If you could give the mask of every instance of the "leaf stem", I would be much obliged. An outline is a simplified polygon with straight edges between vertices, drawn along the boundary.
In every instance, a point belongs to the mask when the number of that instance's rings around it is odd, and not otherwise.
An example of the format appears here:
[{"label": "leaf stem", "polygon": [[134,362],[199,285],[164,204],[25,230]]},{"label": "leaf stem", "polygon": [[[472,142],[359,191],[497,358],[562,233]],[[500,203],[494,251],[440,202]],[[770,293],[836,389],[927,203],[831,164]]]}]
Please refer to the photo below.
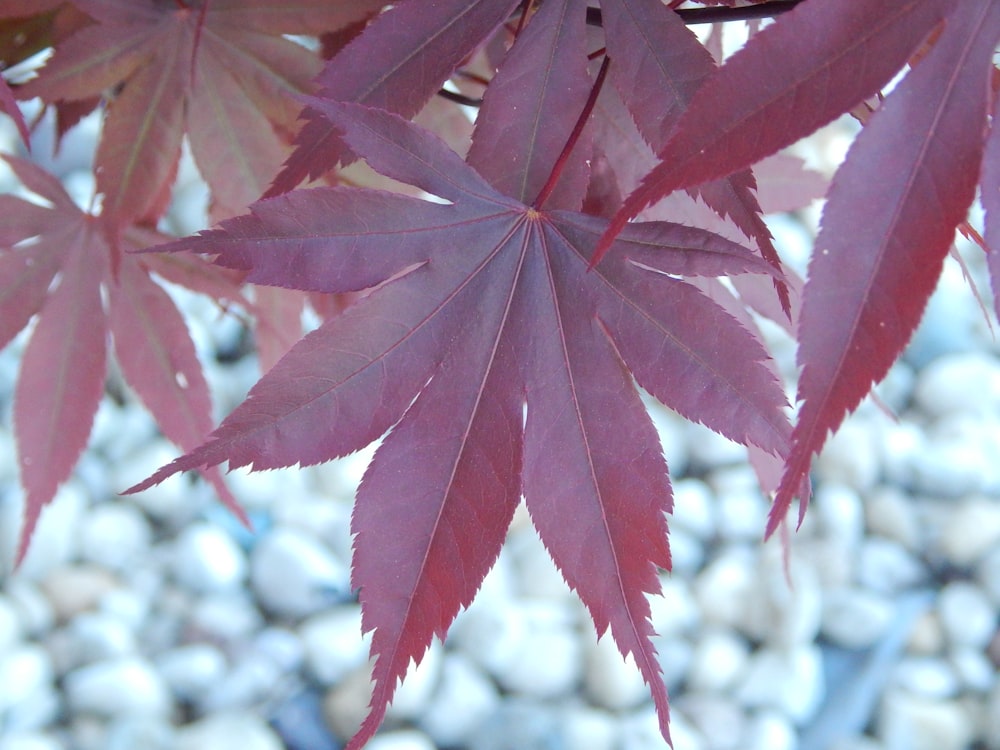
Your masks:
[{"label": "leaf stem", "polygon": [[475,107],[481,106],[483,101],[481,97],[471,97],[461,93],[442,88],[437,92],[439,96],[450,101],[466,106]]},{"label": "leaf stem", "polygon": [[[741,7],[715,7],[680,9],[675,11],[684,23],[690,25],[723,22],[740,21],[774,17],[789,11],[804,0],[769,0],[769,1]],[[587,24],[594,26],[603,26],[602,13],[599,8],[587,8]]]},{"label": "leaf stem", "polygon": [[[738,7],[715,7],[680,9],[673,9],[685,24],[690,25],[760,19],[778,16],[791,10],[804,0],[766,0],[753,5]],[[464,96],[442,89],[437,93],[442,97],[467,106],[476,107],[481,106],[482,100]],[[603,20],[601,8],[588,7],[585,21],[591,26],[603,27]],[[514,33],[515,38],[522,28],[530,6],[530,0],[526,0],[522,5],[517,27]],[[175,0],[179,3],[184,0]]]},{"label": "leaf stem", "polygon": [[541,208],[545,201],[553,191],[572,151],[576,144],[592,112],[604,82],[611,59],[606,54],[592,86],[591,91],[574,127],[570,134],[564,147],[556,161],[546,182],[533,202],[532,207],[537,209]]},{"label": "leaf stem", "polygon": [[523,0],[521,4],[520,14],[517,26],[513,33],[513,39],[516,40],[523,29],[530,9],[532,0]]}]

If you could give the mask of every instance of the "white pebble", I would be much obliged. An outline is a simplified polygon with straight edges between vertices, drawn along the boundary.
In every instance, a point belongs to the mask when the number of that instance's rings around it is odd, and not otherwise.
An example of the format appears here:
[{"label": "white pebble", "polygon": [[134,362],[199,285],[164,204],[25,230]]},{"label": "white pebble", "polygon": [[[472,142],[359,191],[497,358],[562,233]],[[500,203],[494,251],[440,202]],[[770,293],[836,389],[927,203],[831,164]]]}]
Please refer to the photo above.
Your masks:
[{"label": "white pebble", "polygon": [[685,529],[703,541],[710,539],[715,533],[715,522],[713,508],[715,501],[711,490],[705,482],[694,478],[682,478],[673,484],[674,510],[669,519],[672,533],[678,528]]},{"label": "white pebble", "polygon": [[744,705],[753,708],[772,708],[778,710],[797,726],[802,726],[813,716],[823,699],[824,689],[821,657],[818,647],[811,645],[802,645],[789,650],[780,650],[766,647],[753,654],[743,681],[737,691],[737,696]]},{"label": "white pebble", "polygon": [[864,514],[860,498],[855,490],[842,484],[828,482],[820,486],[814,494],[815,509],[811,511],[818,515],[824,534],[854,545],[863,537],[865,524]]},{"label": "white pebble", "polygon": [[751,597],[745,619],[737,627],[754,639],[784,647],[794,644],[812,642],[819,631],[822,617],[822,600],[819,580],[811,562],[793,557],[786,573],[783,554],[779,544],[766,546],[759,556],[754,578],[757,583],[756,596]]},{"label": "white pebble", "polygon": [[705,547],[700,539],[683,529],[670,529],[669,542],[671,557],[671,572],[680,576],[693,576],[704,567],[705,553]]},{"label": "white pebble", "polygon": [[509,657],[496,676],[501,685],[507,690],[535,698],[547,699],[567,695],[582,677],[582,644],[565,609],[549,602],[522,603],[516,615],[525,619],[525,636],[520,649]]},{"label": "white pebble", "polygon": [[459,650],[493,676],[498,675],[521,649],[527,637],[527,626],[524,618],[519,616],[518,605],[511,600],[500,607],[485,607],[477,600],[453,625],[449,638],[449,645]]},{"label": "white pebble", "polygon": [[290,617],[307,616],[344,597],[350,590],[348,568],[317,540],[302,532],[288,528],[272,530],[256,544],[251,557],[251,580],[253,588],[263,606],[279,615]]},{"label": "white pebble", "polygon": [[105,743],[106,750],[131,750],[138,748],[145,750],[175,750],[175,734],[173,726],[164,718],[157,718],[146,716],[125,716],[112,720],[108,725]]},{"label": "white pebble", "polygon": [[[667,750],[671,747],[663,738],[660,731],[658,716],[652,708],[644,708],[632,714],[625,715],[620,722],[620,750]],[[679,711],[671,714],[669,728],[673,750],[703,750],[710,747],[703,736]]]},{"label": "white pebble", "polygon": [[233,666],[199,702],[198,708],[206,714],[231,710],[241,710],[247,707],[272,702],[281,687],[283,675],[282,670],[268,658],[260,654],[250,651],[233,659]]},{"label": "white pebble", "polygon": [[795,750],[798,745],[798,736],[794,728],[787,718],[777,713],[765,711],[758,714],[750,719],[746,731],[746,739],[742,746],[743,750]]},{"label": "white pebble", "polygon": [[[8,486],[12,485],[17,475],[16,451],[12,435],[7,429],[0,429],[0,486]],[[8,368],[4,366],[11,358],[0,359],[0,383],[12,383],[16,375],[16,370],[8,373]],[[7,398],[6,393],[3,398]]]},{"label": "white pebble", "polygon": [[948,423],[939,424],[933,432],[927,436],[922,452],[913,465],[913,486],[919,493],[957,499],[969,494],[986,490],[993,478],[998,457],[986,441],[994,437],[984,433],[973,417],[952,418]]},{"label": "white pebble", "polygon": [[938,598],[938,609],[941,621],[947,636],[954,645],[978,648],[985,648],[997,631],[998,613],[985,594],[978,587],[963,581],[955,581],[946,585],[941,591]]},{"label": "white pebble", "polygon": [[[93,451],[105,468],[103,473],[107,474],[107,466],[123,463],[131,459],[131,454],[140,446],[147,444],[157,436],[156,425],[147,411],[134,402],[119,405],[111,399],[105,398],[100,403],[97,410],[88,446],[88,452]],[[123,487],[109,487],[110,495]]]},{"label": "white pebble", "polygon": [[858,582],[863,586],[882,593],[894,594],[906,589],[912,588],[926,581],[928,572],[921,563],[899,543],[876,537],[869,537],[862,542],[859,555]]},{"label": "white pebble", "polygon": [[592,703],[611,710],[620,710],[634,708],[649,698],[649,693],[632,655],[623,658],[610,634],[606,633],[600,640],[594,640],[589,636],[584,642],[585,663],[584,672],[584,688]]},{"label": "white pebble", "polygon": [[907,642],[907,649],[914,654],[925,655],[937,655],[945,649],[945,634],[937,613],[933,611],[926,611],[916,617],[911,628]]},{"label": "white pebble", "polygon": [[926,531],[918,518],[914,500],[895,487],[880,487],[868,494],[865,501],[865,518],[869,533],[898,542],[911,552],[916,552],[922,547]]},{"label": "white pebble", "polygon": [[514,568],[517,572],[517,585],[521,596],[527,598],[543,598],[553,600],[574,600],[575,596],[569,588],[544,546],[534,527],[531,526],[509,536],[506,544]]},{"label": "white pebble", "polygon": [[314,678],[326,687],[342,681],[346,675],[367,662],[371,635],[361,636],[361,611],[359,605],[345,605],[308,619],[302,623],[298,630],[304,649],[305,662]]},{"label": "white pebble", "polygon": [[110,572],[102,568],[92,565],[79,564],[62,566],[49,572],[41,583],[41,587],[51,604],[57,619],[68,620],[85,611],[96,609],[104,596],[120,587],[120,581]]},{"label": "white pebble", "polygon": [[413,721],[424,713],[435,691],[440,678],[443,658],[443,648],[441,642],[434,639],[418,665],[411,662],[403,680],[396,691],[386,713],[387,718],[404,721]]},{"label": "white pebble", "polygon": [[715,469],[706,478],[706,482],[716,498],[729,493],[751,491],[760,492],[760,480],[752,467],[745,460],[737,464]]},{"label": "white pebble", "polygon": [[893,617],[894,609],[890,600],[884,595],[864,589],[850,587],[834,589],[825,593],[822,620],[822,632],[830,641],[839,646],[850,649],[861,649],[873,645],[885,632]]},{"label": "white pebble", "polygon": [[38,638],[49,632],[55,623],[56,615],[53,605],[48,598],[34,582],[16,577],[5,582],[5,593],[10,604],[16,613],[24,635],[29,637]]},{"label": "white pebble", "polygon": [[959,681],[953,669],[945,660],[935,657],[913,656],[904,656],[895,667],[895,683],[913,694],[935,699],[954,697],[960,689]]},{"label": "white pebble", "polygon": [[877,735],[887,750],[967,750],[973,739],[974,723],[966,711],[956,703],[912,695],[902,690],[891,690],[884,696],[877,722]]},{"label": "white pebble", "polygon": [[416,730],[402,730],[381,734],[372,739],[366,746],[366,750],[435,750],[433,743],[425,734]]},{"label": "white pebble", "polygon": [[746,716],[743,710],[730,697],[708,693],[694,693],[680,696],[674,703],[678,713],[683,714],[705,739],[710,748],[721,750],[737,750],[745,733]]},{"label": "white pebble", "polygon": [[668,690],[671,694],[677,692],[690,674],[693,661],[693,647],[686,639],[676,636],[665,637],[656,636],[652,639],[656,648],[663,674],[662,679]]},{"label": "white pebble", "polygon": [[355,734],[370,711],[369,703],[372,687],[371,680],[372,672],[367,664],[352,672],[326,692],[323,701],[323,719],[337,737],[345,740]]},{"label": "white pebble", "polygon": [[452,747],[465,745],[483,722],[495,712],[500,702],[500,696],[494,683],[468,659],[459,653],[448,653],[444,660],[438,689],[431,703],[418,719],[420,726],[439,746]]},{"label": "white pebble", "polygon": [[17,732],[5,732],[4,736],[0,737],[0,750],[65,750],[64,744],[51,734],[37,731],[19,731]]},{"label": "white pebble", "polygon": [[[835,539],[816,538],[811,544],[796,547],[798,551],[804,559],[808,559],[812,564],[823,590],[828,590],[852,585],[855,580],[858,560],[857,547]],[[780,539],[774,542],[780,545]],[[807,513],[807,519],[811,516]]]},{"label": "white pebble", "polygon": [[26,644],[17,647],[0,656],[0,684],[3,688],[0,692],[0,715],[17,707],[37,692],[52,684],[54,677],[54,671],[52,661],[47,651],[35,644]]},{"label": "white pebble", "polygon": [[878,397],[894,414],[898,415],[909,406],[915,385],[916,376],[912,367],[902,360],[898,360],[893,365],[884,379],[877,385],[876,392]]},{"label": "white pebble", "polygon": [[670,411],[651,398],[652,403],[647,404],[649,414],[657,431],[669,471],[675,476],[683,474],[689,463],[689,442],[686,437],[685,428],[685,421],[675,413]]},{"label": "white pebble", "polygon": [[1000,410],[1000,363],[995,356],[986,353],[970,352],[945,355],[937,358],[920,371],[913,394],[917,405],[927,414],[933,417],[941,417],[962,412],[976,416],[987,410]]},{"label": "white pebble", "polygon": [[877,433],[872,427],[870,418],[866,419],[859,415],[855,415],[838,428],[830,437],[816,461],[815,468],[817,476],[824,482],[842,483],[859,492],[867,491],[874,486],[878,479],[881,470],[876,441]]},{"label": "white pebble", "polygon": [[916,467],[926,452],[926,440],[922,427],[911,422],[903,421],[886,425],[882,431],[882,439],[879,446],[885,479],[893,485],[908,487],[913,486]]},{"label": "white pebble", "polygon": [[72,620],[67,629],[68,633],[72,640],[77,664],[90,663],[130,655],[136,652],[136,636],[125,623],[113,616],[103,613],[83,613]]},{"label": "white pebble", "polygon": [[690,583],[682,578],[660,575],[661,595],[650,597],[651,622],[655,632],[666,639],[693,631],[701,622],[701,611],[692,593]]},{"label": "white pebble", "polygon": [[[101,599],[99,605],[100,612],[112,617],[125,624],[134,632],[138,632],[146,622],[153,605],[153,595],[147,592],[144,585],[140,580],[142,576],[130,575],[129,580],[130,589],[115,589],[105,594]],[[156,586],[163,580],[159,579]]]},{"label": "white pebble", "polygon": [[175,697],[180,700],[194,702],[201,700],[207,694],[221,681],[227,670],[226,658],[215,646],[205,643],[193,643],[176,647],[165,652],[156,659],[157,668]]},{"label": "white pebble", "polygon": [[945,517],[939,540],[941,552],[950,563],[959,567],[964,567],[973,565],[991,551],[1000,547],[1000,502],[983,498],[973,498],[958,504],[950,509]]},{"label": "white pebble", "polygon": [[253,646],[254,650],[272,661],[283,670],[290,672],[299,670],[305,662],[305,651],[303,643],[297,634],[284,628],[271,626],[260,631],[254,638]]},{"label": "white pebble", "polygon": [[65,679],[65,693],[70,709],[76,713],[91,713],[105,718],[130,714],[153,715],[165,715],[172,709],[172,702],[168,688],[160,676],[146,660],[136,657],[128,657],[88,665],[70,672]]},{"label": "white pebble", "polygon": [[276,734],[261,718],[250,712],[233,712],[216,714],[184,727],[178,731],[174,750],[283,750],[283,744]]},{"label": "white pebble", "polygon": [[[209,494],[204,483],[192,484],[188,475],[176,474],[142,492],[126,496],[126,500],[133,503],[153,519],[177,527],[194,519],[209,502]],[[122,489],[129,487],[149,476],[161,467],[175,459],[178,454],[177,448],[165,439],[159,439],[145,445],[130,456],[129,460],[116,467],[114,485]]]},{"label": "white pebble", "polygon": [[994,549],[982,557],[976,568],[976,579],[981,588],[990,598],[994,606],[1000,608],[1000,544]]},{"label": "white pebble", "polygon": [[246,577],[247,564],[243,552],[228,534],[219,528],[207,523],[202,522],[189,525],[175,540],[172,558],[174,575],[180,584],[194,592],[218,592],[238,588]]},{"label": "white pebble", "polygon": [[[32,580],[39,580],[54,571],[68,564],[76,557],[79,545],[77,532],[86,511],[89,498],[79,483],[71,480],[61,486],[52,501],[43,508],[34,531],[28,551],[17,572],[18,576]],[[4,559],[12,559],[17,531],[21,525],[17,503],[8,502],[0,505],[4,513],[11,512],[15,514],[15,518],[5,519],[2,527],[5,533],[2,541],[8,544],[7,550],[2,550]]]},{"label": "white pebble", "polygon": [[997,682],[997,670],[984,651],[978,649],[966,647],[960,647],[952,652],[949,661],[955,673],[966,690],[981,693],[988,693]]},{"label": "white pebble", "polygon": [[717,497],[716,526],[721,537],[728,541],[757,541],[762,538],[767,519],[768,505],[759,489],[748,488],[744,490],[733,490],[721,493]]},{"label": "white pebble", "polygon": [[700,424],[689,422],[685,424],[690,455],[690,463],[698,469],[709,470],[730,465],[745,463],[747,456],[745,447],[723,436]]},{"label": "white pebble", "polygon": [[122,571],[135,562],[148,550],[152,536],[152,530],[146,518],[134,506],[119,502],[108,502],[96,506],[83,518],[80,530],[80,553],[82,559],[116,571]]},{"label": "white pebble", "polygon": [[21,639],[23,630],[17,610],[7,596],[0,594],[0,656],[12,647]]},{"label": "white pebble", "polygon": [[565,713],[562,724],[562,745],[566,748],[576,748],[588,750],[616,750],[618,746],[617,739],[617,727],[613,717],[607,712],[584,706],[572,706]]},{"label": "white pebble", "polygon": [[698,575],[694,583],[694,594],[706,622],[729,627],[738,627],[743,624],[753,599],[759,595],[758,584],[755,574],[757,567],[757,552],[748,547],[738,546],[726,549]]},{"label": "white pebble", "polygon": [[249,593],[243,589],[237,589],[232,591],[208,594],[198,599],[190,611],[190,626],[205,634],[224,641],[233,641],[250,636],[262,627],[262,617]]},{"label": "white pebble", "polygon": [[694,647],[694,654],[687,681],[688,688],[695,691],[724,692],[738,681],[747,667],[749,656],[749,646],[746,641],[731,630],[712,629],[702,633]]},{"label": "white pebble", "polygon": [[305,486],[306,476],[297,469],[282,469],[266,471],[252,471],[247,467],[242,467],[228,473],[226,479],[234,494],[248,510],[266,509],[278,504],[287,497],[303,496],[309,493],[309,489]]},{"label": "white pebble", "polygon": [[207,184],[201,180],[194,180],[183,182],[178,180],[174,188],[167,216],[171,224],[171,229],[180,236],[192,234],[213,223],[206,209],[211,203],[211,196]]},{"label": "white pebble", "polygon": [[[986,722],[985,733],[988,738],[1000,738],[1000,682],[998,682],[988,698],[986,708]],[[995,741],[992,750],[998,746]]]},{"label": "white pebble", "polygon": [[11,731],[32,731],[44,729],[56,725],[64,714],[65,709],[61,692],[57,686],[50,683],[46,683],[36,690],[32,692],[22,701],[8,710],[5,717],[5,728]]},{"label": "white pebble", "polygon": [[[352,554],[351,545],[352,536],[350,531],[351,503],[330,498],[332,490],[320,496],[314,492],[306,491],[298,495],[283,494],[280,503],[275,503],[270,512],[274,524],[280,527],[291,527],[302,531],[316,538],[329,547],[338,558],[344,560],[350,559]],[[320,465],[309,469],[320,469]]]}]

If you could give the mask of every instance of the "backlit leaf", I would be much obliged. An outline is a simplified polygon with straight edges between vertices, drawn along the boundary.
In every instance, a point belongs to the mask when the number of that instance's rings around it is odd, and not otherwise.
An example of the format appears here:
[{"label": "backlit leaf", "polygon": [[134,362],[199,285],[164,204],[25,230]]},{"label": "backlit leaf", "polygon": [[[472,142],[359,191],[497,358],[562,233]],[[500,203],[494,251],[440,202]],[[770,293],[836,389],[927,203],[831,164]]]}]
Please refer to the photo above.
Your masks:
[{"label": "backlit leaf", "polygon": [[909,339],[938,280],[958,223],[964,219],[974,195],[981,157],[992,58],[1000,35],[1000,5],[962,0],[948,18],[942,34],[929,53],[895,89],[859,135],[833,181],[809,269],[800,321],[798,361],[802,369],[797,395],[802,404],[792,438],[793,445],[769,521],[768,534],[776,528],[825,439],[886,373]]}]

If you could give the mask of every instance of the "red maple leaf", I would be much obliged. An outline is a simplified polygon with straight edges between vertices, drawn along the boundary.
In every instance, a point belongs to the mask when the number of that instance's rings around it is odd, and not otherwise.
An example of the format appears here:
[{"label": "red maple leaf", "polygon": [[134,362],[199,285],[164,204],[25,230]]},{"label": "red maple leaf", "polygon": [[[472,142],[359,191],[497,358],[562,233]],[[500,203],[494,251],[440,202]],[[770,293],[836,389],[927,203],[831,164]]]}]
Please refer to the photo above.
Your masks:
[{"label": "red maple leaf", "polygon": [[7,82],[4,78],[0,77],[0,109],[9,115],[13,120],[24,143],[29,146],[30,136],[26,123],[12,92]]},{"label": "red maple leaf", "polygon": [[306,0],[289,3],[266,0],[189,0],[170,3],[153,0],[74,0],[74,5],[96,20],[60,43],[38,77],[18,89],[22,98],[40,97],[47,102],[83,102],[90,108],[103,95],[108,108],[96,157],[98,191],[104,195],[103,214],[118,227],[134,221],[155,221],[166,207],[185,131],[199,169],[211,188],[218,216],[235,214],[262,193],[285,156],[300,107],[290,96],[303,93],[322,66],[317,55],[281,35],[321,33],[364,17],[377,2]]},{"label": "red maple leaf", "polygon": [[751,250],[703,230],[658,221],[631,224],[621,233],[605,263],[588,273],[594,247],[608,221],[578,212],[589,183],[587,142],[578,127],[594,102],[587,75],[583,5],[565,0],[546,2],[521,34],[486,94],[467,164],[433,135],[391,113],[350,103],[310,99],[348,149],[387,177],[421,188],[446,204],[378,191],[340,187],[293,192],[258,202],[250,214],[167,248],[206,252],[256,283],[335,293],[369,290],[366,296],[294,345],[205,443],[130,490],[139,491],[177,472],[219,465],[260,469],[314,464],[351,453],[384,436],[359,488],[354,514],[353,584],[360,589],[364,630],[373,630],[374,688],[372,711],[348,747],[357,749],[377,728],[399,679],[472,598],[499,553],[511,518],[522,496],[545,545],[570,586],[578,592],[601,634],[609,629],[623,654],[632,654],[653,694],[665,737],[667,733],[667,698],[652,645],[647,594],[659,591],[656,567],[670,567],[665,514],[671,507],[671,491],[660,444],[634,382],[667,405],[741,443],[783,455],[789,433],[782,388],[766,365],[767,355],[758,341],[725,310],[681,277],[778,272]]},{"label": "red maple leaf", "polygon": [[[22,485],[26,490],[25,515],[16,563],[23,559],[39,514],[71,472],[85,446],[104,387],[109,332],[123,376],[150,411],[165,435],[182,447],[194,447],[212,428],[209,391],[182,317],[164,290],[151,277],[151,272],[180,283],[190,278],[194,289],[210,290],[218,298],[239,299],[239,287],[231,277],[194,256],[119,256],[108,241],[98,219],[79,210],[56,179],[27,161],[6,157],[25,187],[50,203],[46,207],[8,195],[0,196],[0,348],[4,347],[37,314],[37,322],[23,356],[14,397],[14,428]],[[163,242],[164,236],[134,228],[123,235],[121,249],[136,249]],[[207,475],[229,507],[244,518],[216,470]],[[102,301],[102,286],[108,297],[107,311]]]},{"label": "red maple leaf", "polygon": [[[767,527],[768,535],[783,521],[794,494],[800,494],[800,522],[806,506],[800,491],[813,457],[830,433],[886,373],[909,339],[936,284],[954,234],[972,202],[983,151],[997,153],[995,130],[986,141],[995,48],[1000,35],[1000,5],[972,0],[908,0],[887,5],[879,0],[808,0],[756,35],[699,89],[659,155],[660,162],[626,200],[599,244],[595,263],[630,216],[665,195],[740,170],[804,136],[877,93],[911,57],[916,65],[872,116],[833,181],[805,288],[798,330],[801,408],[784,472]],[[987,211],[987,239],[996,248],[997,176],[989,158],[983,168],[983,201]],[[857,65],[862,47],[865,65]]]},{"label": "red maple leaf", "polygon": [[[457,67],[503,23],[518,4],[518,0],[444,0],[432,4],[404,3],[393,6],[376,17],[366,29],[343,48],[324,68],[317,80],[320,96],[337,101],[352,101],[386,109],[408,118],[414,116],[439,89]],[[320,114],[305,110],[306,123],[295,140],[297,148],[275,179],[268,196],[291,190],[307,178],[315,178],[340,163],[349,163],[353,158],[336,131]]]}]

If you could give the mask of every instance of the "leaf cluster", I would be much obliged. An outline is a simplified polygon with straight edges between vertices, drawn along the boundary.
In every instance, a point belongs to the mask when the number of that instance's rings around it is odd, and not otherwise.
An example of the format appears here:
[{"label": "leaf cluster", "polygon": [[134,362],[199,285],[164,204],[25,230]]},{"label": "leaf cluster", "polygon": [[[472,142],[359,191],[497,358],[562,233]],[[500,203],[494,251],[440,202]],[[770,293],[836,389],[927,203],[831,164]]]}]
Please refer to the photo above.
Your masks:
[{"label": "leaf cluster", "polygon": [[[54,112],[59,137],[95,109],[103,120],[94,166],[99,200],[88,212],[76,207],[56,180],[22,158],[7,160],[34,200],[0,195],[0,347],[36,318],[15,391],[14,424],[27,509],[21,557],[38,516],[83,451],[102,390],[109,338],[125,378],[184,455],[129,491],[139,491],[180,471],[200,470],[235,510],[218,467],[264,469],[325,462],[381,441],[356,495],[353,573],[375,659],[371,711],[349,748],[359,748],[375,733],[401,677],[472,599],[498,554],[515,509],[522,499],[551,556],[594,620],[640,666],[668,738],[668,702],[653,644],[647,595],[658,592],[657,570],[670,568],[666,515],[673,507],[668,468],[640,392],[748,447],[764,491],[775,493],[766,535],[781,526],[795,497],[805,512],[811,458],[899,355],[915,328],[978,189],[985,212],[984,249],[1000,247],[1000,137],[996,133],[1000,4],[971,0],[782,0],[752,4],[603,0],[591,7],[576,0],[441,0],[437,3],[309,0],[7,0],[0,8],[0,65],[15,65],[42,48],[52,53],[31,80],[0,82],[0,106],[29,134],[16,100],[39,99]],[[235,411],[212,432],[208,389],[181,316],[160,284],[163,279],[256,311],[267,372]],[[815,175],[779,151],[847,112],[865,124],[827,191],[822,224],[804,284],[784,266],[764,218],[765,208],[792,209],[818,197]],[[173,241],[159,233],[185,140],[210,190],[215,228]],[[755,322],[760,315],[777,321],[798,339],[799,407],[793,427],[780,379]],[[766,17],[743,48],[718,66],[724,23],[701,41],[691,25]],[[302,337],[298,317],[307,303],[322,317],[321,327]],[[987,252],[994,283],[1000,285],[1000,260]],[[477,108],[474,126],[461,107]]]}]

